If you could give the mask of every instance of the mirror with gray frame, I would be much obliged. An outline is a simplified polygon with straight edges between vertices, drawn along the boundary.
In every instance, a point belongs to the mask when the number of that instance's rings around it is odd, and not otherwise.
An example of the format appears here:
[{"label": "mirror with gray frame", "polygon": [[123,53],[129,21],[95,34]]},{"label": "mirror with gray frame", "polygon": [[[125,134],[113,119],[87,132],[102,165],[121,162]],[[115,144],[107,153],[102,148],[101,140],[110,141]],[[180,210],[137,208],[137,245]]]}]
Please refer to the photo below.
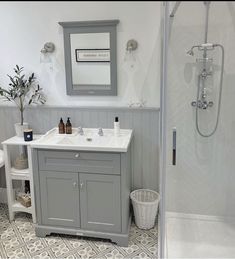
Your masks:
[{"label": "mirror with gray frame", "polygon": [[58,22],[63,27],[64,37],[64,49],[65,61],[66,79],[67,95],[117,95],[117,76],[116,31],[116,27],[120,20],[102,20],[100,21],[90,21],[68,22]]}]

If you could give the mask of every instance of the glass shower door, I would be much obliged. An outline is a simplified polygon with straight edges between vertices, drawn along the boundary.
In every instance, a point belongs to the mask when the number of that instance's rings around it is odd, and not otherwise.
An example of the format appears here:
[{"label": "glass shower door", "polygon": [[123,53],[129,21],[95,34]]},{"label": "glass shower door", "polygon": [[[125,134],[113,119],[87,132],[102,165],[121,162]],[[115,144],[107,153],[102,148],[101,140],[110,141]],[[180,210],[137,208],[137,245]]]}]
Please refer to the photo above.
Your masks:
[{"label": "glass shower door", "polygon": [[[165,70],[166,81],[163,80],[162,102],[164,130],[163,153],[165,163],[162,167],[162,197],[164,205],[162,207],[161,216],[165,215],[165,234],[163,230],[165,245],[165,257],[172,258],[231,258],[235,256],[235,194],[234,190],[235,178],[235,119],[234,115],[235,109],[233,104],[235,97],[234,83],[235,75],[235,50],[234,46],[235,38],[235,4],[222,2],[181,2],[174,17],[169,16],[174,7],[176,2],[165,2],[165,20],[167,27],[165,39],[169,43],[165,45],[167,56],[167,63]],[[206,23],[206,17],[208,13],[208,35],[205,43]],[[224,68],[222,62],[224,53],[218,45],[224,46],[225,51]],[[220,92],[221,70],[223,69],[222,88]],[[220,113],[218,121],[218,127],[215,129],[219,109]],[[194,45],[193,54],[189,52]]]}]

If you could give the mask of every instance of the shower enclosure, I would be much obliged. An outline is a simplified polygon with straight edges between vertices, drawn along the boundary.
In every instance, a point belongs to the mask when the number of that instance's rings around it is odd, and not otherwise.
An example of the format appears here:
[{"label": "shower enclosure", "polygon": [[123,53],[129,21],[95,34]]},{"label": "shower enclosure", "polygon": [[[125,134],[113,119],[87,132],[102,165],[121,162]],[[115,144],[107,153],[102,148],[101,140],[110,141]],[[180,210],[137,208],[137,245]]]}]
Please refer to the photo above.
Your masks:
[{"label": "shower enclosure", "polygon": [[202,1],[192,2],[173,2],[167,1],[163,3],[162,22],[163,33],[162,38],[161,120],[161,181],[160,190],[161,194],[160,215],[160,258],[235,258],[235,110],[234,106],[235,94],[235,2]]}]

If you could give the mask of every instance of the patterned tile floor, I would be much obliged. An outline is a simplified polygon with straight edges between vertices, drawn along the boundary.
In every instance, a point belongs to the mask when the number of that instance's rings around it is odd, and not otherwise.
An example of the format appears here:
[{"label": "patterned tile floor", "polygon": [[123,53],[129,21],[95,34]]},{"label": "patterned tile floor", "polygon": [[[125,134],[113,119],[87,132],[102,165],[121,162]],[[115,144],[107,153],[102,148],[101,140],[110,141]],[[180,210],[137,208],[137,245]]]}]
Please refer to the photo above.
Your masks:
[{"label": "patterned tile floor", "polygon": [[147,231],[139,230],[133,223],[131,229],[129,243],[129,247],[120,247],[109,242],[91,238],[85,238],[62,235],[55,235],[44,238],[39,238],[35,236],[34,227],[30,215],[23,213],[18,213],[14,222],[10,224],[8,220],[8,213],[6,205],[0,204],[0,258],[67,258],[71,259],[76,258],[105,258],[109,259],[134,258],[157,258],[157,227]]}]

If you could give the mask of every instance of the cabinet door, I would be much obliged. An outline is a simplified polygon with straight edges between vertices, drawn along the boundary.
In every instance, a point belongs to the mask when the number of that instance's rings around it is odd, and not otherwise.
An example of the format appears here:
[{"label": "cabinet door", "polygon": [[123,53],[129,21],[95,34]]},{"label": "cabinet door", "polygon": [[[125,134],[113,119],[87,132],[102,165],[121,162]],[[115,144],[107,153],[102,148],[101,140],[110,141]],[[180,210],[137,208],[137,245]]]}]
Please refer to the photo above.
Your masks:
[{"label": "cabinet door", "polygon": [[79,173],[80,185],[80,191],[81,213],[81,225],[83,229],[102,231],[121,232],[121,222],[120,199],[120,176],[108,175],[87,174]]},{"label": "cabinet door", "polygon": [[80,227],[79,212],[79,200],[78,177],[78,173],[58,172],[52,172],[40,171],[40,187],[41,203],[42,219],[42,223],[46,225],[64,226],[71,227]]}]

